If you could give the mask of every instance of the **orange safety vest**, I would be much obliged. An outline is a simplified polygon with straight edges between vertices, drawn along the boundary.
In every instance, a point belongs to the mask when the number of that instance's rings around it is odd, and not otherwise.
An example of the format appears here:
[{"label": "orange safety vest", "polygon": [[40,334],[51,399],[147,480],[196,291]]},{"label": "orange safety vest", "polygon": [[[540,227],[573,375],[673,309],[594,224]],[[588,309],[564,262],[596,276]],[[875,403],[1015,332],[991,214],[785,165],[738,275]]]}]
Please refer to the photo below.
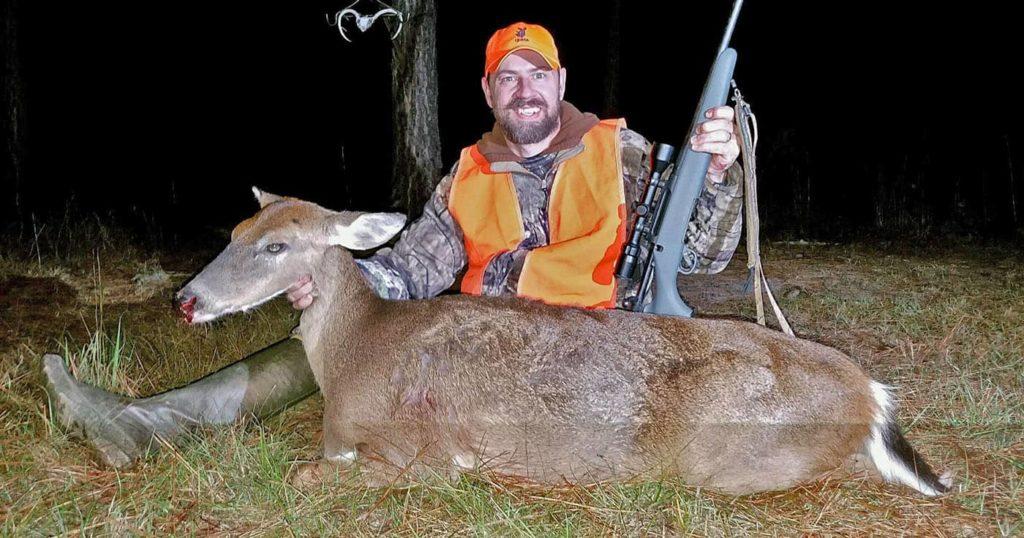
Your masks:
[{"label": "orange safety vest", "polygon": [[[625,239],[626,217],[619,132],[626,125],[623,119],[601,121],[583,136],[583,152],[560,164],[552,185],[549,203],[549,245],[534,248],[527,254],[517,287],[517,295],[553,304],[595,308],[614,308],[616,295],[614,272]],[[464,293],[481,295],[485,270],[494,257],[504,252],[515,250],[524,238],[524,227],[514,183],[510,173],[492,172],[489,163],[475,145],[463,150],[449,196],[449,210],[463,231],[468,265],[461,288]]]}]

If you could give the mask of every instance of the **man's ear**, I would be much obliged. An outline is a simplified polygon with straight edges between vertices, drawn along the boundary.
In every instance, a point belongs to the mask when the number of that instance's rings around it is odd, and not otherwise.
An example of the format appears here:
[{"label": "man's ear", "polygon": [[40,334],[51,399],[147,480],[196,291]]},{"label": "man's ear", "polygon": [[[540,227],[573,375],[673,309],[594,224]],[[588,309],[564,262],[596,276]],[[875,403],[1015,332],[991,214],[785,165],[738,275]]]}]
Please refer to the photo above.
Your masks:
[{"label": "man's ear", "polygon": [[343,211],[332,215],[326,221],[326,234],[330,245],[338,245],[350,250],[368,250],[379,246],[385,243],[401,231],[406,221],[405,215],[398,213],[364,213]]},{"label": "man's ear", "polygon": [[559,89],[560,93],[559,96],[560,100],[564,100],[564,96],[566,88],[566,68],[560,68],[559,73],[560,74],[559,81],[560,88]]},{"label": "man's ear", "polygon": [[483,92],[485,96],[485,100],[488,106],[493,109],[494,105],[492,99],[489,81],[489,75],[484,75],[481,80],[481,84]]},{"label": "man's ear", "polygon": [[284,200],[286,198],[281,196],[267,192],[261,190],[255,186],[252,186],[252,191],[261,209],[272,203]]}]

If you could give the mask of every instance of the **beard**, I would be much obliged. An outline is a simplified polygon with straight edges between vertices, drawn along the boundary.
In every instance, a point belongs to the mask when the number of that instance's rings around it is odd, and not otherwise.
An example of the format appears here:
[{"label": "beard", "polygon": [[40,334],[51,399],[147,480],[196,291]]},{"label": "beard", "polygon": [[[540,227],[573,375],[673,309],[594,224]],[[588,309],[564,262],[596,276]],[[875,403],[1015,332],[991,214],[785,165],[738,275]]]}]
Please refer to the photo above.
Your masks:
[{"label": "beard", "polygon": [[[493,112],[497,123],[505,135],[506,139],[511,143],[521,145],[534,144],[542,141],[559,127],[559,110],[557,106],[549,106],[542,98],[533,98],[531,99],[513,99],[507,107],[501,109],[495,108]],[[524,121],[519,119],[516,109],[532,105],[540,109],[537,114],[542,115],[540,121]]]}]

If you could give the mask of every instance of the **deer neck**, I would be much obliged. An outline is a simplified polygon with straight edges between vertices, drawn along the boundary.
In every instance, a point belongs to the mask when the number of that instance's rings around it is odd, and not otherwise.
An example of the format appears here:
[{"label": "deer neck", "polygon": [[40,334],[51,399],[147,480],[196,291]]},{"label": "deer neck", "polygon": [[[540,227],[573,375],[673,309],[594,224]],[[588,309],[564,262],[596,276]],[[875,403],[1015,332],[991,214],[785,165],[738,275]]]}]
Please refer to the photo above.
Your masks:
[{"label": "deer neck", "polygon": [[315,300],[301,315],[299,329],[304,343],[308,349],[315,348],[326,331],[336,334],[341,333],[345,335],[359,332],[360,320],[373,311],[375,306],[383,301],[371,288],[356,265],[350,253],[339,247],[329,247],[325,252],[321,262],[313,264],[311,272],[316,292]]}]

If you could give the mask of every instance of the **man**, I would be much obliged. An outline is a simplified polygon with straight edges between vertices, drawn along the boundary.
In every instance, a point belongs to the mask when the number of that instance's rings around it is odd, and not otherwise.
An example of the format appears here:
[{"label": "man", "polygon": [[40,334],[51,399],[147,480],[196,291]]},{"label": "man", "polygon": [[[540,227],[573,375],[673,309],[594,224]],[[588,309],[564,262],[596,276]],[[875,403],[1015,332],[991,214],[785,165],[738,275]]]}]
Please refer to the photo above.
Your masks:
[{"label": "man", "polygon": [[[599,120],[564,101],[566,69],[561,66],[552,36],[541,26],[517,23],[497,31],[488,42],[481,90],[496,119],[495,127],[473,146],[465,149],[450,173],[442,179],[420,217],[405,231],[393,249],[383,249],[359,264],[366,278],[381,296],[394,299],[428,298],[448,290],[462,271],[461,292],[484,295],[512,294],[561,305],[589,308],[615,308],[637,290],[615,280],[614,273],[633,206],[649,173],[649,143],[619,120]],[[192,384],[149,398],[131,401],[73,380],[59,361],[46,361],[47,388],[60,421],[89,442],[108,465],[126,466],[155,445],[154,434],[171,440],[194,424],[229,424],[247,415],[268,416],[317,390],[299,340],[287,339]],[[725,267],[738,242],[741,223],[741,171],[734,165],[740,150],[733,136],[732,108],[708,110],[691,143],[694,150],[713,154],[704,188],[686,237],[699,256],[699,272],[716,272]],[[297,309],[307,308],[315,299],[316,289],[307,276],[291,287],[287,295]]]}]

